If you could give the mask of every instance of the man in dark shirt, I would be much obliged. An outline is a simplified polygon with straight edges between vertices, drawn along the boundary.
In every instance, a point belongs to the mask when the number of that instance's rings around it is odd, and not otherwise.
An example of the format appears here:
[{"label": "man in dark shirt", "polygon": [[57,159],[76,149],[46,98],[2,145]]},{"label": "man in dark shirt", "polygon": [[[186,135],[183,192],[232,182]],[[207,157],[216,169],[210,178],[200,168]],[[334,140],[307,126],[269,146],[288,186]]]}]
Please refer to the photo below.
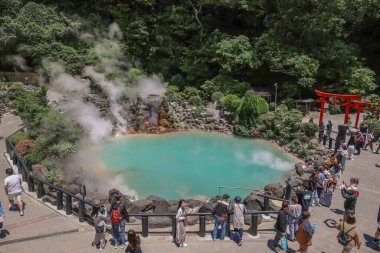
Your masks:
[{"label": "man in dark shirt", "polygon": [[276,232],[275,237],[273,241],[272,249],[274,249],[277,247],[279,247],[279,243],[280,241],[283,236],[286,236],[286,230],[288,223],[288,204],[287,202],[283,202],[282,205],[282,207],[279,212],[277,218],[277,220],[274,227],[275,227]]},{"label": "man in dark shirt", "polygon": [[215,241],[217,234],[219,226],[223,227],[222,228],[221,234],[220,236],[220,240],[224,240],[226,232],[226,227],[228,220],[228,209],[229,203],[227,202],[230,197],[228,194],[224,194],[222,200],[219,200],[216,205],[214,209],[215,217],[215,224],[214,229],[212,233],[212,239]]}]

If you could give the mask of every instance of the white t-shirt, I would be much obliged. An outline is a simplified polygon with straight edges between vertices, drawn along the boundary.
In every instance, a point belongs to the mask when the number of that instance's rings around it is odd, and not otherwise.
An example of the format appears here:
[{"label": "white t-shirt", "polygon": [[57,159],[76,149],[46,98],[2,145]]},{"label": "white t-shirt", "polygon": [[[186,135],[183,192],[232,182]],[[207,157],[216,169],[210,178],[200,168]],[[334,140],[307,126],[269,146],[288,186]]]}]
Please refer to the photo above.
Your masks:
[{"label": "white t-shirt", "polygon": [[17,175],[11,175],[7,177],[6,177],[4,181],[4,185],[7,186],[8,186],[8,194],[13,194],[22,192],[22,188],[21,181],[20,177]]}]

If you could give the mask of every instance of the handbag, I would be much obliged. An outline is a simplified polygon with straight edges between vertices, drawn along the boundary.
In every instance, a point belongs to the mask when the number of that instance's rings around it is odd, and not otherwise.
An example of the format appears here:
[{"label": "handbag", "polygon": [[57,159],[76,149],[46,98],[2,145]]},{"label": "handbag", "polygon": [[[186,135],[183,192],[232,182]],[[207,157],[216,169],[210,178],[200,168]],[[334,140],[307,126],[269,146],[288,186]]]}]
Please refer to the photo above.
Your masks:
[{"label": "handbag", "polygon": [[281,239],[280,243],[282,250],[287,250],[288,247],[287,242],[286,236],[283,236]]},{"label": "handbag", "polygon": [[100,225],[102,226],[95,226],[96,233],[103,233],[104,231],[104,225]]},{"label": "handbag", "polygon": [[339,233],[337,237],[338,237],[338,241],[341,245],[346,246],[352,241],[352,238],[349,234],[348,236],[348,231],[349,232],[355,228],[355,226],[347,231],[347,232],[344,232],[344,221],[343,223],[343,228]]}]

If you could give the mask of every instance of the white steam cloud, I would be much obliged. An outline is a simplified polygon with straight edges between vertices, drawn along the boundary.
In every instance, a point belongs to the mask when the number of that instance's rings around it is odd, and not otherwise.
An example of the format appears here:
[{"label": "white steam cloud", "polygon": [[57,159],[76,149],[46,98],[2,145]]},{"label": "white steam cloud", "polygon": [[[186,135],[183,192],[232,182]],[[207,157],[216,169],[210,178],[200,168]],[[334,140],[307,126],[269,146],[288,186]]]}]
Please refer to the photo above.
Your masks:
[{"label": "white steam cloud", "polygon": [[26,60],[22,57],[18,55],[9,55],[5,57],[5,61],[10,64],[17,67],[23,71],[30,71],[31,69],[31,68],[27,66],[27,64]]},{"label": "white steam cloud", "polygon": [[251,152],[249,156],[247,158],[243,153],[239,152],[235,152],[235,155],[238,160],[246,162],[249,164],[255,165],[266,166],[271,168],[275,170],[286,171],[291,169],[294,167],[294,163],[289,162],[282,159],[276,156],[272,153],[268,151],[264,151],[260,150],[261,151],[255,151]]},{"label": "white steam cloud", "polygon": [[166,91],[167,85],[167,83],[162,82],[161,78],[157,75],[153,75],[149,78],[142,78],[138,80],[139,95],[144,99],[148,99],[146,98],[150,95],[155,95],[161,97],[163,97]]}]

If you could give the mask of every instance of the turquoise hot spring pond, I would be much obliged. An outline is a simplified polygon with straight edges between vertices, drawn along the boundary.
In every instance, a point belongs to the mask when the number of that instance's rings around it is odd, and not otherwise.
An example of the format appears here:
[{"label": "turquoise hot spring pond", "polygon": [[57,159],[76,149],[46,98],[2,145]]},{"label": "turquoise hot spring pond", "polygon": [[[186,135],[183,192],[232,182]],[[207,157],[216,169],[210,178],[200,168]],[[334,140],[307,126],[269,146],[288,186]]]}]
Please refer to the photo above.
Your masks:
[{"label": "turquoise hot spring pond", "polygon": [[[265,141],[215,134],[189,133],[178,133],[174,134],[151,136],[135,136],[118,138],[103,145],[98,154],[109,171],[122,175],[124,181],[127,186],[137,192],[139,198],[155,195],[168,199],[207,197],[214,196],[219,193],[219,186],[241,187],[254,189],[262,188],[267,184],[279,180],[284,173],[292,168],[295,161],[275,147]],[[231,189],[222,189],[220,193],[228,193],[232,197],[236,195],[246,196],[250,191]]]}]

